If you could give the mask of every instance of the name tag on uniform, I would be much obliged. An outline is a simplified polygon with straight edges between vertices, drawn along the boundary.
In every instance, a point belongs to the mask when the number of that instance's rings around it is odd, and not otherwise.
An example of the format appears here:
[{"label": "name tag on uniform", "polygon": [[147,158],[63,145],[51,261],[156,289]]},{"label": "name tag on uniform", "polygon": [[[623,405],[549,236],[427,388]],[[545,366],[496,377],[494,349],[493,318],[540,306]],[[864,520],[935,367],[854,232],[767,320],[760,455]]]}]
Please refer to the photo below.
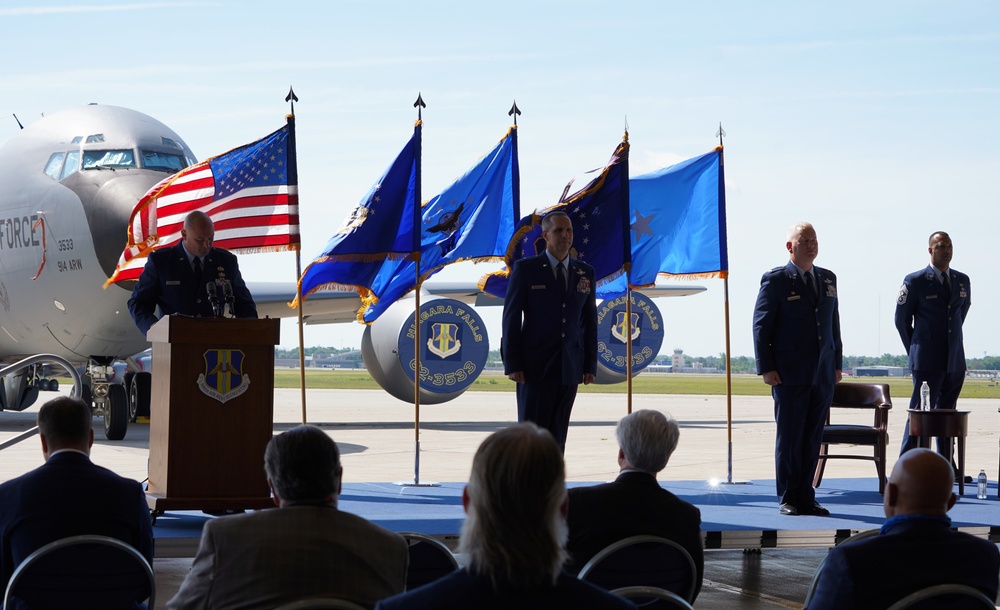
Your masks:
[{"label": "name tag on uniform", "polygon": [[169,280],[165,282],[167,286],[176,285],[180,285],[181,283],[180,281],[176,280],[170,281],[172,280]]},{"label": "name tag on uniform", "polygon": [[934,299],[938,298],[938,295],[934,294],[928,294],[930,295],[926,295],[926,299]]},{"label": "name tag on uniform", "polygon": [[544,285],[532,285],[531,288],[532,290],[541,289],[546,289],[546,285],[542,284]]},{"label": "name tag on uniform", "polygon": [[792,301],[801,299],[801,296],[799,295],[795,295],[791,296],[790,296],[785,300],[789,301]]}]

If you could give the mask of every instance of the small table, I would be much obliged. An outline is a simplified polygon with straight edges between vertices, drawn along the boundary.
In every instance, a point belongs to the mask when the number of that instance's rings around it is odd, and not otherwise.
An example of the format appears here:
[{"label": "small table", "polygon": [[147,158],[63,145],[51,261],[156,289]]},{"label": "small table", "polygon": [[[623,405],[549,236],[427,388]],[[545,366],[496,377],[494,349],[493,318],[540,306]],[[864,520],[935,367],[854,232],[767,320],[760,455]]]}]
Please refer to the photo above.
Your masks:
[{"label": "small table", "polygon": [[909,435],[917,437],[917,447],[929,447],[931,437],[948,437],[957,438],[958,458],[958,473],[959,495],[964,495],[965,465],[965,442],[968,432],[968,410],[942,409],[934,409],[927,411],[915,409],[908,409],[910,425]]}]

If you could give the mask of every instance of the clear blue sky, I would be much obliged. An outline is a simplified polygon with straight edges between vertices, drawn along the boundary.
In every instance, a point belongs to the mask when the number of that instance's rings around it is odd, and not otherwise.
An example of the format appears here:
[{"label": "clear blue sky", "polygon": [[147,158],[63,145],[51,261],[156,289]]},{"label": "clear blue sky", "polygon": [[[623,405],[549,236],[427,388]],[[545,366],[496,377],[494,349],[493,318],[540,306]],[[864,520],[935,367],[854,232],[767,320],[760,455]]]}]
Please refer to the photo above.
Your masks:
[{"label": "clear blue sky", "polygon": [[[202,159],[263,136],[283,124],[288,86],[295,86],[304,264],[308,263],[402,147],[412,130],[416,93],[424,97],[423,196],[429,199],[467,169],[503,135],[513,99],[524,112],[518,121],[523,211],[554,204],[569,178],[605,164],[628,123],[633,176],[712,150],[719,121],[725,130],[730,262],[729,292],[733,355],[752,355],[751,316],[761,273],[786,261],[785,230],[800,219],[815,223],[820,241],[818,264],[838,273],[845,354],[903,353],[891,319],[901,278],[927,264],[926,237],[937,228],[951,233],[955,246],[953,265],[973,278],[973,305],[966,327],[967,355],[1000,354],[1000,288],[996,282],[1000,156],[996,143],[1000,127],[1000,5],[992,1],[942,2],[910,1],[814,3],[794,2],[501,2],[437,1],[409,2],[282,1],[80,2],[7,0],[0,7],[0,143],[17,131],[11,112],[27,123],[47,113],[92,102],[125,106],[152,115],[176,130]],[[693,355],[717,354],[725,350],[723,281],[700,280],[710,290],[698,296],[658,301],[666,319],[665,352],[678,347]],[[294,280],[293,255],[244,256],[243,270],[249,280]],[[306,345],[359,346],[362,326],[356,324],[306,328]],[[439,274],[439,279],[475,281],[494,265],[462,265]],[[493,347],[499,344],[499,310],[485,313]],[[296,345],[294,324],[282,327],[284,346]]]}]

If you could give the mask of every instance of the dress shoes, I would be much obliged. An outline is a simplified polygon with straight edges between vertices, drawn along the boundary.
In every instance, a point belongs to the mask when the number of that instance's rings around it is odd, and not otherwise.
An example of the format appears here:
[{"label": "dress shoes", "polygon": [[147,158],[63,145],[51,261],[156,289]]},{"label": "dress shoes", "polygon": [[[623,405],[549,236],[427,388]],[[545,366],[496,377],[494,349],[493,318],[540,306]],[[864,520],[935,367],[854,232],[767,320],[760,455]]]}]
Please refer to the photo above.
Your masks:
[{"label": "dress shoes", "polygon": [[[975,481],[971,475],[965,475],[964,478],[964,483],[967,484],[971,484]],[[961,478],[957,473],[955,477],[955,482],[956,484],[960,482],[960,478]]]},{"label": "dress shoes", "polygon": [[794,516],[799,514],[799,510],[794,504],[790,503],[782,503],[779,508],[779,513],[783,515],[790,515]]},{"label": "dress shoes", "polygon": [[822,516],[830,516],[830,511],[822,506],[817,502],[813,501],[810,505],[798,507],[798,513],[803,515]]}]

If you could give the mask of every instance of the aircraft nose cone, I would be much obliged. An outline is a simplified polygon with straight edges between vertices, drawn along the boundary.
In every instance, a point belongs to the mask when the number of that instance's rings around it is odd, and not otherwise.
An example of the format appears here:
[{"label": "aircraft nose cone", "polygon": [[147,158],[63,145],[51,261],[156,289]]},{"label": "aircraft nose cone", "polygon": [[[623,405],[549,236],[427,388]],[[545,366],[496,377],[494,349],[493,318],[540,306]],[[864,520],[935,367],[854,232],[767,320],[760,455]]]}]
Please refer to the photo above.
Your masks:
[{"label": "aircraft nose cone", "polygon": [[63,183],[76,192],[82,202],[92,236],[96,255],[103,271],[109,277],[113,274],[127,241],[127,226],[132,212],[143,195],[168,175],[162,172],[135,169],[114,171],[91,171],[79,172]]}]

